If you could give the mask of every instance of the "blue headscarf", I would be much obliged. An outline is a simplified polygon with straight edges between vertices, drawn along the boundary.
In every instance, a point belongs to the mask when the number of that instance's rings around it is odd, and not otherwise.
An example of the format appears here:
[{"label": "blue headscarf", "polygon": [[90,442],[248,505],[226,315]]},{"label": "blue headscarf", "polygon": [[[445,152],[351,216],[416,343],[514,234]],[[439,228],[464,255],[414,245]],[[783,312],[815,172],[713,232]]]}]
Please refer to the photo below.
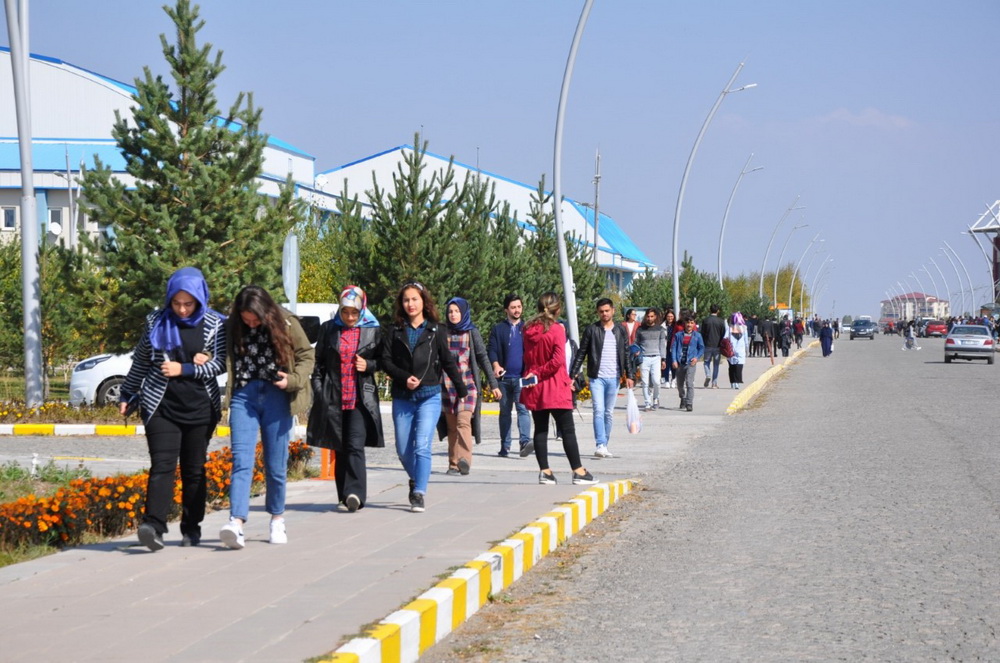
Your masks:
[{"label": "blue headscarf", "polygon": [[[469,331],[475,328],[471,320],[470,306],[465,298],[457,297],[453,297],[447,301],[445,307],[446,317],[450,331],[454,334]],[[458,308],[461,314],[461,319],[457,324],[453,324],[447,316],[447,311],[451,304],[455,304]]]},{"label": "blue headscarf", "polygon": [[359,286],[349,285],[342,290],[338,301],[339,305],[338,310],[333,319],[334,324],[339,327],[345,327],[345,326],[340,314],[340,309],[345,307],[354,308],[360,312],[360,316],[356,327],[379,327],[379,323],[373,314],[367,309],[367,296]]},{"label": "blue headscarf", "polygon": [[[185,267],[176,271],[168,281],[163,314],[159,318],[151,330],[149,335],[151,344],[154,349],[167,352],[181,346],[179,326],[192,327],[197,325],[201,322],[208,307],[209,289],[201,271],[193,267]],[[199,304],[188,318],[181,318],[172,310],[171,301],[181,291],[188,292]]]}]

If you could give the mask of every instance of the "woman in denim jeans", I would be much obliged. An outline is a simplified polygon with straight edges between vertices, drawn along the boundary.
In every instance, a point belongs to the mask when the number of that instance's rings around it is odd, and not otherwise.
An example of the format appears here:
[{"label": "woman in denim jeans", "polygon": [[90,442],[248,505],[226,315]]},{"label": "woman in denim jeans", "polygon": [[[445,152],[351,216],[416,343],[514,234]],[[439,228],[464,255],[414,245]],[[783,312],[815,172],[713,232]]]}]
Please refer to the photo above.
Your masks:
[{"label": "woman in denim jeans", "polygon": [[468,394],[465,382],[449,349],[447,329],[440,325],[433,298],[425,286],[415,281],[404,284],[394,301],[394,325],[384,336],[381,365],[392,380],[392,413],[397,454],[409,477],[409,504],[412,512],[423,512],[431,466],[431,445],[442,408],[441,384],[443,372],[451,378],[458,398],[464,399]]},{"label": "woman in denim jeans", "polygon": [[230,490],[230,521],[220,530],[220,539],[228,548],[241,549],[245,546],[243,526],[249,516],[249,503],[258,433],[262,439],[266,490],[265,509],[271,516],[269,542],[276,544],[288,543],[284,518],[289,436],[294,415],[305,414],[312,398],[310,377],[314,366],[314,351],[297,318],[277,305],[267,291],[258,286],[250,285],[243,288],[235,298],[229,319],[227,336],[229,365],[228,382],[233,463]]}]

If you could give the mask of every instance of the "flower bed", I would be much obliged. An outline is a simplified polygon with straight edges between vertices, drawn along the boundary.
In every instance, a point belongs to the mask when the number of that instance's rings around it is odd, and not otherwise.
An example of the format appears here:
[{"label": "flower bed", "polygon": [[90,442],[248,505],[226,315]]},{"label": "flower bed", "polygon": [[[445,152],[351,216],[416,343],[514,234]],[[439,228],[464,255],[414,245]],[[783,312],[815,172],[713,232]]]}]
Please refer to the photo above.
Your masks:
[{"label": "flower bed", "polygon": [[[113,538],[136,528],[144,508],[148,471],[135,474],[100,478],[75,479],[49,497],[28,496],[0,506],[0,547],[6,548],[27,545],[72,546],[80,543],[86,533]],[[228,447],[211,453],[206,464],[207,502],[212,509],[227,505],[232,462],[231,453]],[[289,466],[307,463],[313,454],[312,449],[299,440],[289,444]],[[258,444],[253,477],[254,492],[259,492],[264,480],[262,446]],[[180,515],[181,483],[178,473],[175,485],[173,519]]]}]

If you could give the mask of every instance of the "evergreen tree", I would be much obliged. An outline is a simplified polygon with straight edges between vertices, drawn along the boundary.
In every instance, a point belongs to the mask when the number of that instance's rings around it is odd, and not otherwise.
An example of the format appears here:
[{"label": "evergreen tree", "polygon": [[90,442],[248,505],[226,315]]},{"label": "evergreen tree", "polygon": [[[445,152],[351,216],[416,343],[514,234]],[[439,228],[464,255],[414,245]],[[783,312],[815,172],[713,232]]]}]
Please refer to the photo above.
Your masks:
[{"label": "evergreen tree", "polygon": [[221,118],[215,94],[216,80],[224,69],[221,51],[212,56],[212,44],[199,45],[195,39],[204,22],[188,0],[178,0],[175,8],[164,7],[176,27],[176,43],[172,44],[161,34],[163,53],[170,68],[175,90],[146,66],[143,79],[136,78],[131,120],[116,113],[112,134],[124,156],[127,174],[134,178],[134,189],[115,177],[98,159],[95,169],[86,173],[82,181],[90,218],[105,230],[97,242],[84,239],[96,265],[121,288],[98,287],[97,294],[111,310],[107,331],[110,344],[124,350],[134,343],[143,315],[163,304],[165,281],[174,270],[190,264],[204,272],[212,293],[212,305],[221,310],[242,285],[256,282],[279,297],[281,246],[288,231],[303,215],[289,178],[275,202],[258,192],[256,178],[261,172],[267,136],[259,131],[261,111],[253,105],[252,95],[239,94],[225,116]]}]

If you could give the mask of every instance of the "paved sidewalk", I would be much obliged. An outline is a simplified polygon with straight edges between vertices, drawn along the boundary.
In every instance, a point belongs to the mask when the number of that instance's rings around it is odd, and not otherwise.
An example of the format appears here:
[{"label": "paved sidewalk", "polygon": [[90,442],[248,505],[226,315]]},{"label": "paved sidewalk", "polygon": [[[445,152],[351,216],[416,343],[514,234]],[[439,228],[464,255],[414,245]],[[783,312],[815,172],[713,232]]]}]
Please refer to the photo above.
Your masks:
[{"label": "paved sidewalk", "polygon": [[[245,550],[232,552],[219,544],[217,533],[229,514],[211,513],[202,525],[205,537],[200,548],[180,548],[176,525],[172,525],[165,549],[154,554],[137,545],[134,535],[102,544],[70,549],[39,560],[0,569],[0,605],[5,606],[0,632],[4,661],[68,660],[81,661],[299,661],[329,652],[371,623],[386,617],[446,575],[585,488],[570,484],[570,471],[558,441],[550,441],[551,464],[561,483],[556,486],[539,486],[535,459],[499,458],[495,417],[484,417],[485,440],[475,451],[471,475],[447,477],[445,443],[436,443],[426,513],[409,513],[406,476],[388,449],[369,455],[369,504],[356,514],[332,510],[337,495],[332,481],[304,481],[288,485],[287,516],[290,543],[280,546],[267,544],[267,519],[261,498],[253,500]],[[676,391],[661,393],[662,409],[644,415],[644,430],[636,436],[625,433],[624,397],[620,398],[610,447],[616,458],[595,460],[589,404],[585,404],[576,424],[585,466],[600,480],[641,479],[650,465],[679,457],[689,443],[725,418],[728,406],[740,392],[725,388],[704,389],[697,387],[692,413],[678,411]],[[771,368],[769,360],[752,359],[744,371],[747,385]],[[391,437],[391,418],[384,416],[387,437]]]}]

